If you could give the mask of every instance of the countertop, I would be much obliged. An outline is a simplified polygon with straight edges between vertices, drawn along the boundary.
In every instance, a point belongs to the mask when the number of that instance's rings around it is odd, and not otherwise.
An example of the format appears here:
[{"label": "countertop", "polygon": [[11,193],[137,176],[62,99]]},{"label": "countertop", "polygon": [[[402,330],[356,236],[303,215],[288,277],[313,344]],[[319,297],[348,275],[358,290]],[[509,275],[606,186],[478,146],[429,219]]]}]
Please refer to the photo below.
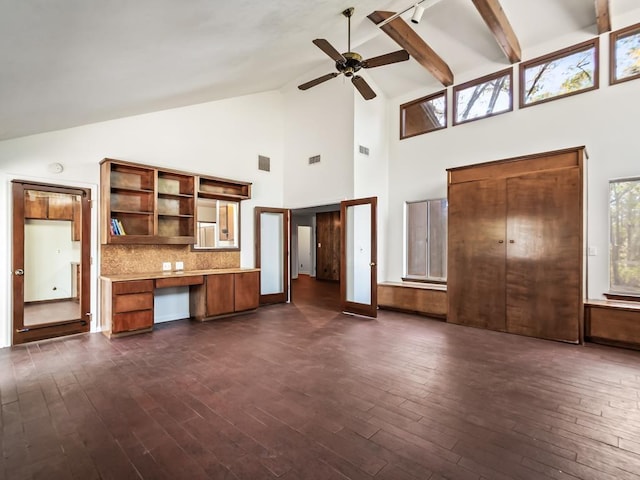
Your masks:
[{"label": "countertop", "polygon": [[143,280],[151,279],[174,278],[195,276],[202,275],[229,274],[236,273],[257,272],[261,270],[258,268],[228,268],[226,269],[190,270],[188,271],[161,271],[138,273],[115,275],[107,275],[99,277],[102,279],[114,282],[120,281]]}]

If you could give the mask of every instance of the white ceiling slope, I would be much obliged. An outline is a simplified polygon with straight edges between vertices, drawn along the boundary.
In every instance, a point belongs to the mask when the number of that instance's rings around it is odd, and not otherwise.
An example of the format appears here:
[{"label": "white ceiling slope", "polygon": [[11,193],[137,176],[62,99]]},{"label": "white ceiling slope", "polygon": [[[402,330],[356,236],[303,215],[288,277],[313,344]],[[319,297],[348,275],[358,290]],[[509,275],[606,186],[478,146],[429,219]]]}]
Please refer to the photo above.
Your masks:
[{"label": "white ceiling slope", "polygon": [[[218,0],[54,0],[0,0],[0,140],[181,106],[280,88],[294,81],[301,83],[333,70],[333,62],[310,41],[315,38],[327,38],[340,52],[347,49],[347,22],[340,12],[350,6],[356,7],[352,23],[352,48],[367,58],[400,49],[365,17],[375,10],[399,11],[409,7],[412,1],[325,0],[318,2],[303,0],[237,0],[233,2]],[[449,65],[458,79],[488,63],[508,63],[470,0],[442,0],[427,10],[421,23],[413,27]],[[524,55],[536,45],[580,30],[595,35],[594,0],[504,0],[500,1],[520,41]],[[381,91],[391,98],[427,85],[441,86],[413,60],[365,71]],[[638,0],[611,0],[613,28],[619,28],[614,19],[639,8]]]}]

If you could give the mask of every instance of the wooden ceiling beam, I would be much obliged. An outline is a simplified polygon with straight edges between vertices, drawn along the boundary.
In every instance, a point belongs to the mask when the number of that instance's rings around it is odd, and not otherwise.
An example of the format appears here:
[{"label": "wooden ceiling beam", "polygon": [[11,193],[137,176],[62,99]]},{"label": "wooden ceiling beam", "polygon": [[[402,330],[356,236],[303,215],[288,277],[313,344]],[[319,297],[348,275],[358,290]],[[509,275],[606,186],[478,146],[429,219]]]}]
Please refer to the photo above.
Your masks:
[{"label": "wooden ceiling beam", "polygon": [[511,25],[498,0],[472,0],[476,8],[494,36],[497,42],[511,63],[518,63],[521,59],[521,48],[516,35]]},{"label": "wooden ceiling beam", "polygon": [[[439,81],[445,86],[451,86],[454,82],[454,77],[452,72],[447,64],[402,18],[398,17],[381,27],[384,32],[403,48],[419,63],[425,68]],[[380,11],[375,11],[367,17],[377,25],[395,14],[394,12]]]},{"label": "wooden ceiling beam", "polygon": [[611,28],[610,10],[609,6],[610,4],[609,0],[595,0],[596,21],[597,25],[598,34],[602,34],[611,31],[612,26]]}]

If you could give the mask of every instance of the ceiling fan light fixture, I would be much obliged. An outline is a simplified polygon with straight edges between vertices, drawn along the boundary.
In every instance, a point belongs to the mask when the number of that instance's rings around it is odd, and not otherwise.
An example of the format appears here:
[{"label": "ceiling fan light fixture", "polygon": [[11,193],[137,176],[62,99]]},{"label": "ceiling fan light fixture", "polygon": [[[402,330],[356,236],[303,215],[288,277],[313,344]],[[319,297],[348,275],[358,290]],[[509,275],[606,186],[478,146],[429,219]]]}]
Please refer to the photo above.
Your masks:
[{"label": "ceiling fan light fixture", "polygon": [[421,20],[424,13],[425,9],[422,5],[418,4],[416,4],[414,8],[414,10],[413,14],[411,18],[411,22],[415,24],[418,24]]}]

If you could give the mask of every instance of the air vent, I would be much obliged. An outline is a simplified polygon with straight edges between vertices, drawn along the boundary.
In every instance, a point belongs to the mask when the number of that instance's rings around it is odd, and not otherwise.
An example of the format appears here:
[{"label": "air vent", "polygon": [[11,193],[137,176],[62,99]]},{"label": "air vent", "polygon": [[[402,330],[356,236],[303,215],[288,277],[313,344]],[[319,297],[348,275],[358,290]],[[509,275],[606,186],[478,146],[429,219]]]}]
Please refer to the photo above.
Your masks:
[{"label": "air vent", "polygon": [[364,155],[369,156],[369,148],[361,145],[359,147],[359,153]]},{"label": "air vent", "polygon": [[258,158],[258,169],[260,170],[269,172],[270,170],[270,157],[259,155]]},{"label": "air vent", "polygon": [[321,157],[319,156],[321,155],[317,155],[315,156],[309,157],[309,165],[315,164],[320,162]]}]

